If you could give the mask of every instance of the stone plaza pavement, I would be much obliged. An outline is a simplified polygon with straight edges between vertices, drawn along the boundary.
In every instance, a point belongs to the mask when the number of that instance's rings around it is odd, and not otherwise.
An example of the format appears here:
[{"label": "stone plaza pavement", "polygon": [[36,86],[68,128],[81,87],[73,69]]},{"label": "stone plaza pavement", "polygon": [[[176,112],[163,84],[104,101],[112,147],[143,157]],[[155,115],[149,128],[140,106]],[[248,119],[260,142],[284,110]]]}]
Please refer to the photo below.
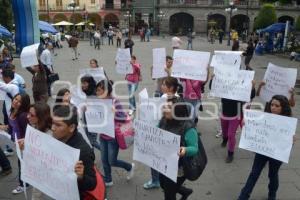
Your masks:
[{"label": "stone plaza pavement", "polygon": [[[205,146],[208,157],[208,164],[203,174],[197,181],[193,182],[186,181],[186,185],[194,190],[190,200],[232,200],[236,199],[248,176],[253,162],[253,153],[240,149],[236,146],[235,158],[232,164],[226,164],[224,161],[227,153],[226,149],[220,147],[221,139],[217,139],[215,136],[219,128],[218,120],[204,120],[203,116],[207,115],[205,111],[199,114],[201,118],[198,124],[198,128],[202,135],[202,140]],[[110,79],[115,81],[120,80],[124,80],[124,77],[115,73],[114,61],[117,48],[114,46],[101,46],[101,50],[96,50],[86,41],[81,41],[79,47],[80,56],[78,61],[72,61],[71,56],[71,51],[64,42],[64,49],[55,50],[58,55],[54,57],[54,70],[59,73],[61,80],[70,81],[76,85],[79,69],[88,67],[89,59],[96,58],[105,69]],[[114,186],[108,189],[108,199],[113,200],[151,200],[155,199],[162,200],[163,196],[162,190],[158,189],[146,191],[142,186],[144,182],[149,180],[150,176],[150,168],[140,163],[136,162],[136,166],[135,177],[127,183],[126,178],[126,174],[122,169],[113,168],[113,176]],[[278,199],[285,200],[300,200],[300,145],[299,126],[298,124],[297,136],[298,140],[292,150],[289,164],[283,164],[280,171],[280,185],[278,193]],[[138,91],[146,87],[150,92],[154,92],[155,88],[155,83],[150,76],[150,68],[152,64],[152,48],[161,47],[166,47],[169,54],[172,55],[171,44],[171,38],[154,37],[151,42],[140,42],[138,38],[134,38],[135,45],[134,52],[142,66],[143,81],[140,83]],[[254,56],[251,65],[255,70],[255,80],[260,81],[263,77],[268,62],[287,67],[300,67],[300,63],[289,61],[289,59],[272,55],[266,55],[262,56]],[[17,200],[25,199],[24,194],[12,195],[11,192],[17,185],[17,168],[16,155],[9,158],[13,166],[13,173],[5,177],[0,177],[0,200],[12,199]],[[267,198],[268,172],[266,167],[257,184],[250,199],[263,200]],[[227,50],[226,41],[221,44],[209,44],[206,39],[196,37],[193,43],[195,50],[209,51],[218,50]],[[31,75],[26,70],[21,69],[19,60],[15,59],[17,70],[25,78],[28,88],[28,93],[31,93]],[[119,158],[132,162],[132,148],[128,150],[120,151]],[[116,93],[120,95],[127,95],[127,85],[121,85],[116,88]],[[215,99],[207,98],[208,87],[207,86],[204,101],[214,102],[218,103],[220,99]],[[300,114],[299,106],[296,106],[293,110],[294,117],[299,118]],[[97,165],[101,166],[99,161],[100,157],[100,152],[96,149]],[[299,97],[297,94],[295,103],[299,104]],[[255,98],[254,102],[260,102],[260,98]],[[237,146],[239,140],[240,130],[237,136]],[[55,85],[56,89],[63,85]],[[187,47],[185,42],[182,48]],[[300,92],[299,87],[295,91]],[[30,189],[28,194],[30,198]],[[204,110],[210,109],[205,107]]]}]

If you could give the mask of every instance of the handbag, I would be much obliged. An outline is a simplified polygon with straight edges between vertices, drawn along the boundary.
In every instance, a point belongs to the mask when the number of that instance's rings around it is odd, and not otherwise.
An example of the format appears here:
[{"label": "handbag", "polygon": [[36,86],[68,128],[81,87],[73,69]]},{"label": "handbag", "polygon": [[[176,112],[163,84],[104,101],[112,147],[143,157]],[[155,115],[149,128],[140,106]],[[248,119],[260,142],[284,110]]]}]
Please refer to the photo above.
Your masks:
[{"label": "handbag", "polygon": [[134,140],[134,132],[132,120],[129,116],[129,115],[126,114],[126,120],[121,122],[122,121],[115,121],[115,137],[119,146],[119,148],[124,150],[127,149],[133,144]]},{"label": "handbag", "polygon": [[98,170],[97,170],[95,166],[94,165],[94,169],[96,174],[96,179],[97,183],[95,188],[93,189],[95,190],[87,191],[85,192],[83,200],[104,200],[106,195],[106,189],[104,181],[102,176]]},{"label": "handbag", "polygon": [[[198,134],[198,153],[194,156],[186,156],[182,158],[182,163],[184,174],[184,175],[188,180],[193,181],[197,180],[200,177],[204,170],[207,164],[207,156],[202,142],[200,136],[200,134]],[[185,143],[184,140],[182,140],[184,144],[185,147]]]},{"label": "handbag", "polygon": [[59,76],[58,73],[52,73],[48,75],[48,82],[51,84],[58,80],[59,80]]}]

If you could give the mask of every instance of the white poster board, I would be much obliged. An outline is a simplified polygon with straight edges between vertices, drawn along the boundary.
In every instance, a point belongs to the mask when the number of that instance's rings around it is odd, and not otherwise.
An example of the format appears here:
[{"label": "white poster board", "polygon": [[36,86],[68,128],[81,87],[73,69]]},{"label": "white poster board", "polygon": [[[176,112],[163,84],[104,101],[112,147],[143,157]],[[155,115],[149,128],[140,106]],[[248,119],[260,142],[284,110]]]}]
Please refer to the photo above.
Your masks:
[{"label": "white poster board", "polygon": [[161,78],[169,76],[165,70],[166,64],[166,49],[164,48],[156,48],[152,50],[153,54],[153,63],[152,74],[152,78],[156,79],[157,78]]},{"label": "white poster board", "polygon": [[187,50],[181,50],[177,49],[175,50],[174,50],[172,71],[171,75],[172,77],[189,79],[194,80],[206,81],[207,77],[207,70],[210,58],[210,52],[193,51]]},{"label": "white poster board", "polygon": [[142,121],[146,122],[154,126],[157,126],[159,122],[159,121],[162,117],[162,108],[165,103],[167,99],[165,98],[141,98],[139,103],[138,112],[138,119]]},{"label": "white poster board", "polygon": [[77,176],[74,171],[75,164],[79,159],[80,150],[71,147],[59,141],[45,133],[39,131],[28,125],[27,127],[24,145],[21,179],[52,198],[63,200],[80,200],[77,181]]},{"label": "white poster board", "polygon": [[252,81],[254,78],[254,71],[250,71],[244,70],[235,71],[230,69],[222,68],[216,68],[214,72],[215,74],[214,78],[212,82],[212,87],[210,93],[211,96],[241,101],[246,102],[250,102],[251,93],[252,87]]},{"label": "white poster board", "polygon": [[113,105],[112,99],[98,99],[96,100],[89,100],[87,103],[87,107],[85,113],[86,120],[87,124],[87,128],[89,132],[101,134],[104,134],[113,138],[115,138],[115,129],[114,116],[114,112],[112,111]]},{"label": "white poster board", "polygon": [[116,60],[116,71],[118,74],[122,74],[124,75],[133,73],[133,71],[131,63],[130,64],[131,59],[130,50],[129,48],[123,49],[119,48],[117,51]]},{"label": "white poster board", "polygon": [[267,69],[265,73],[264,80],[266,84],[261,88],[260,95],[261,99],[265,101],[265,102],[270,101],[273,96],[276,95],[283,95],[287,97],[288,98],[290,98],[289,90],[293,87],[295,86],[297,75],[297,68],[288,68],[277,66],[271,63],[269,63]]},{"label": "white poster board", "polygon": [[92,76],[96,82],[97,83],[101,81],[101,80],[105,80],[106,78],[105,76],[103,67],[98,67],[100,68],[92,68],[80,69],[80,78],[84,76]]},{"label": "white poster board", "polygon": [[233,51],[218,51],[212,56],[212,60],[210,66],[216,68],[229,68],[236,71],[240,69],[241,61],[241,54],[239,54]]},{"label": "white poster board", "polygon": [[239,148],[245,149],[254,152],[279,160],[283,162],[288,163],[291,150],[293,143],[293,137],[296,132],[297,123],[297,119],[295,118],[272,114],[259,111],[250,110],[246,110],[244,114],[245,124],[242,130],[241,138],[240,139]]},{"label": "white poster board", "polygon": [[86,96],[82,91],[80,87],[78,87],[75,85],[73,86],[72,86],[70,91],[71,93],[71,101],[70,99],[71,104],[72,104],[78,108],[84,105],[85,105],[87,97]]},{"label": "white poster board", "polygon": [[137,161],[141,162],[150,167],[158,171],[166,176],[175,182],[177,181],[178,163],[179,158],[178,154],[180,149],[180,136],[163,130],[156,127],[157,126],[152,126],[145,122],[144,122],[135,119],[134,124],[135,134],[134,138],[134,142],[133,159]]},{"label": "white poster board", "polygon": [[148,92],[146,88],[145,88],[139,93],[138,97],[139,95],[139,101],[141,101],[143,99],[148,99],[149,97]]},{"label": "white poster board", "polygon": [[39,64],[38,60],[38,56],[37,51],[38,51],[39,43],[24,47],[22,50],[20,57],[21,66],[24,68],[34,66]]}]

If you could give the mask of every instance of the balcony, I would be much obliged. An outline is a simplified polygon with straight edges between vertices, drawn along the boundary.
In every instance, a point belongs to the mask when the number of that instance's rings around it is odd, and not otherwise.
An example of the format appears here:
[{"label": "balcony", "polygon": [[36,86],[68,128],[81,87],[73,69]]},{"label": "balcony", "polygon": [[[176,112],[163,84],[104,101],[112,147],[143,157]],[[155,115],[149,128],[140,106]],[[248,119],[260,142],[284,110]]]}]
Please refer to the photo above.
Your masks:
[{"label": "balcony", "polygon": [[121,4],[102,4],[102,9],[107,10],[121,9]]},{"label": "balcony", "polygon": [[[49,11],[52,12],[67,12],[74,11],[67,6],[69,5],[64,5],[60,6],[62,5],[49,4]],[[85,5],[81,5],[79,6],[78,6],[73,10],[78,11],[84,11],[86,9]],[[47,7],[46,5],[44,6],[40,6],[38,11],[41,12],[45,12],[47,11]]]}]

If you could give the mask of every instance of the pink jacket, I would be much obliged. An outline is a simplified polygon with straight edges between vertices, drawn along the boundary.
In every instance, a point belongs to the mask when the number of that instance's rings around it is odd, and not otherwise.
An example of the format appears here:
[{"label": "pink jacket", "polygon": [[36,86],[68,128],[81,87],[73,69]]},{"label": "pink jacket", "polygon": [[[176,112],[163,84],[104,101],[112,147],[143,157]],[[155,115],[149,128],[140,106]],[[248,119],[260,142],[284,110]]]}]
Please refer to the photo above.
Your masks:
[{"label": "pink jacket", "polygon": [[201,87],[203,83],[202,81],[186,79],[179,79],[185,84],[183,97],[186,99],[201,99],[201,95],[202,91],[201,92]]},{"label": "pink jacket", "polygon": [[139,82],[141,77],[141,65],[138,63],[134,63],[136,64],[132,64],[133,72],[132,74],[127,74],[125,79],[128,81],[135,83]]}]

